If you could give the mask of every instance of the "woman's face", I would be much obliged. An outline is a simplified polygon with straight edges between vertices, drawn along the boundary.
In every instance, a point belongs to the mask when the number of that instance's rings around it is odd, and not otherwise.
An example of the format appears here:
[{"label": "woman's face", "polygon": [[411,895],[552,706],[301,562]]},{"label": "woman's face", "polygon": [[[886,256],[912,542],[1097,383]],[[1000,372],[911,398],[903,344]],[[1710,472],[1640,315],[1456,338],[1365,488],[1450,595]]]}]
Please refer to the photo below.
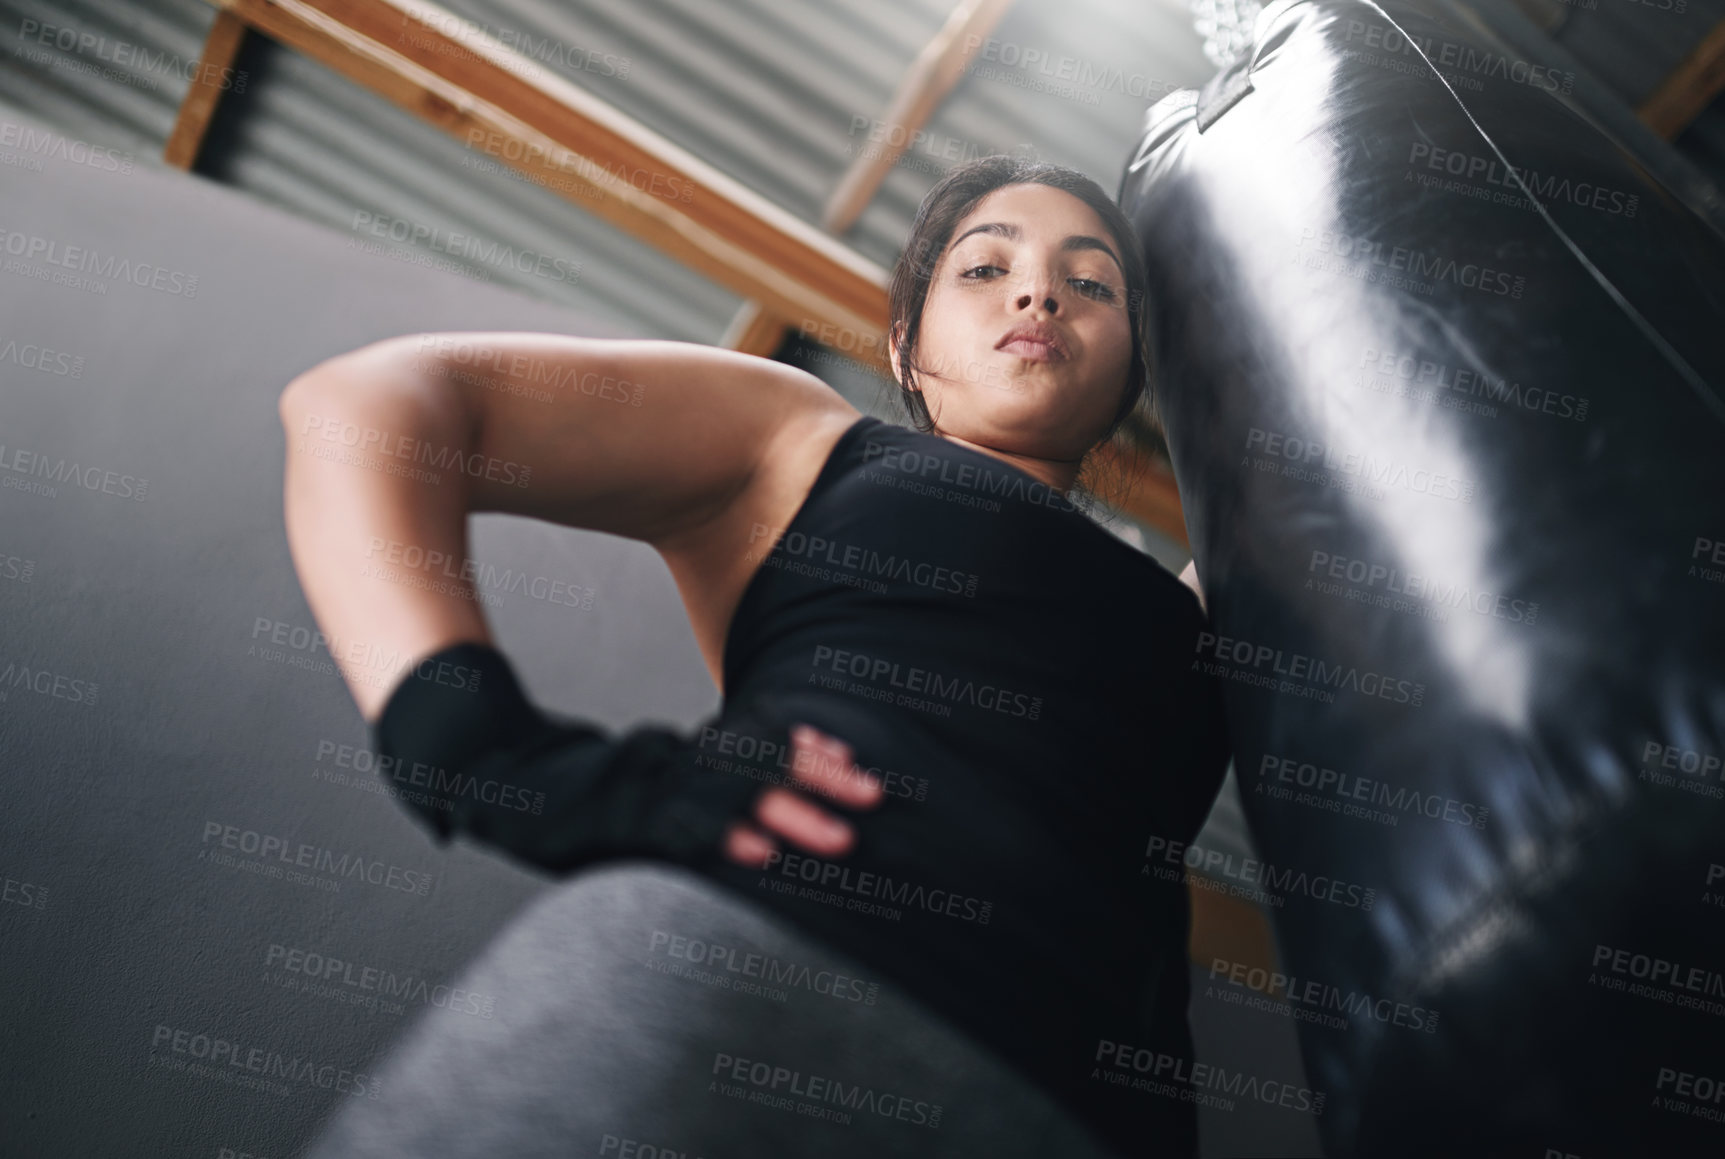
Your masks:
[{"label": "woman's face", "polygon": [[1118,407],[1131,365],[1132,344],[1124,278],[1111,234],[1095,211],[1074,195],[1041,184],[1014,184],[990,192],[954,229],[953,239],[938,261],[923,310],[917,360],[925,370],[915,380],[940,431],[967,441],[1045,459],[1076,460],[1095,445]]}]

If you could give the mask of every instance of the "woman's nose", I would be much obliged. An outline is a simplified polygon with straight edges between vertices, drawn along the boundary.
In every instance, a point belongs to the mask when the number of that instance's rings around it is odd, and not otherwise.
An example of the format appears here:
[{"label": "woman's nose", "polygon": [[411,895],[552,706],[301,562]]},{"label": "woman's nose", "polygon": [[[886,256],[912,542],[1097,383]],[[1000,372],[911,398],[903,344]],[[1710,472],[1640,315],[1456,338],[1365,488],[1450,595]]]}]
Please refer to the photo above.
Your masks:
[{"label": "woman's nose", "polygon": [[1033,291],[1026,291],[1019,294],[1016,300],[1016,305],[1019,310],[1029,309],[1036,300],[1039,294],[1042,296],[1042,308],[1051,314],[1058,313],[1059,303],[1052,293],[1044,289]]}]

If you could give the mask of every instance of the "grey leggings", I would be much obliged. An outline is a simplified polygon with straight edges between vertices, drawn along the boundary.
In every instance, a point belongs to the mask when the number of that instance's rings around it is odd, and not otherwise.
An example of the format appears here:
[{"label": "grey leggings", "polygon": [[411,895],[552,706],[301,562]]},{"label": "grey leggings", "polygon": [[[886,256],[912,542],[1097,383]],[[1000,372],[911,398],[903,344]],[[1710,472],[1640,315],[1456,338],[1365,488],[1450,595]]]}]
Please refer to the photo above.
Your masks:
[{"label": "grey leggings", "polygon": [[379,1098],[351,1098],[339,1106],[307,1158],[518,1159],[773,1159],[802,1156],[843,1159],[895,1156],[1103,1159],[1110,1154],[1039,1090],[871,972],[694,874],[655,863],[629,862],[582,873],[548,890],[522,911],[452,985],[496,999],[492,1019],[430,1007],[375,1069]]}]

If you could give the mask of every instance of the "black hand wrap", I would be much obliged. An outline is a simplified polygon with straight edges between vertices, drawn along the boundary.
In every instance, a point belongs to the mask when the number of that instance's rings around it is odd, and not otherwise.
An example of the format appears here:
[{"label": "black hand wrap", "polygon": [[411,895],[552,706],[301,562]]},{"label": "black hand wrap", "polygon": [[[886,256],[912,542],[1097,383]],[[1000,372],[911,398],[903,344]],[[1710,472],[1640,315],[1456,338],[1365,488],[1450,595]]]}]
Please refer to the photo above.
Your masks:
[{"label": "black hand wrap", "polygon": [[731,822],[751,818],[760,783],[701,767],[699,745],[669,728],[642,725],[613,738],[581,721],[558,722],[528,701],[507,658],[492,646],[463,641],[423,659],[396,687],[371,733],[384,773],[400,785],[399,800],[429,825],[440,845],[459,832],[534,866],[562,874],[602,858],[653,856],[694,867],[718,860],[725,832]]}]

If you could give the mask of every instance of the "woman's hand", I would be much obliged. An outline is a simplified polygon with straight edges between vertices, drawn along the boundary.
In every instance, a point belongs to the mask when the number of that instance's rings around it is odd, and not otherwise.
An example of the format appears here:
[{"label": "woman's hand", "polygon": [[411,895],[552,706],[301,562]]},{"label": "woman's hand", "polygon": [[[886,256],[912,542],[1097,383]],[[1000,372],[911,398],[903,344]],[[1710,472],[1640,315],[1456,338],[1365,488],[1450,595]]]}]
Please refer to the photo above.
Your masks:
[{"label": "woman's hand", "polygon": [[[764,868],[779,847],[773,833],[816,855],[833,858],[848,853],[854,842],[854,830],[849,823],[811,801],[803,794],[784,787],[774,787],[759,796],[754,823],[736,822],[726,835],[725,854],[733,861],[750,868]],[[879,780],[855,765],[849,744],[800,723],[790,729],[793,780],[804,792],[827,797],[854,810],[874,808],[882,799],[885,791]]]}]

